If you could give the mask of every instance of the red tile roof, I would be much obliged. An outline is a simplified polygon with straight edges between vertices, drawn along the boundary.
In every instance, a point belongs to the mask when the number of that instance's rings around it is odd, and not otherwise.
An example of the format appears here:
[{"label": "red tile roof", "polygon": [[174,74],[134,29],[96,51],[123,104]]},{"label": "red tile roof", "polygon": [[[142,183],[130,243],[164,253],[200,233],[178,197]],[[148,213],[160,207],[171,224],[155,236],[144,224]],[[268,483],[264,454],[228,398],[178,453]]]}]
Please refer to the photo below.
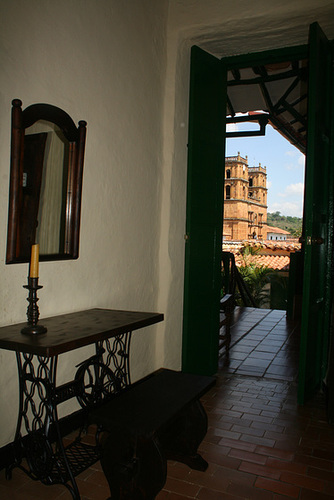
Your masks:
[{"label": "red tile roof", "polygon": [[[264,266],[274,270],[285,271],[289,270],[290,257],[285,255],[255,255],[253,256],[247,256],[247,263],[253,263],[259,267]],[[245,265],[245,262],[240,254],[236,254],[235,257],[236,265],[239,267]]]},{"label": "red tile roof", "polygon": [[290,232],[277,227],[272,226],[268,225],[267,226],[267,233],[276,233],[288,235],[290,234]]},{"label": "red tile roof", "polygon": [[293,241],[274,241],[270,240],[260,241],[248,240],[246,241],[233,242],[225,241],[223,243],[223,250],[234,254],[237,266],[239,267],[245,265],[245,261],[241,255],[240,251],[244,246],[249,246],[258,250],[258,252],[254,255],[247,255],[246,259],[248,263],[253,263],[259,266],[265,266],[275,270],[288,271],[290,260],[290,253],[300,251],[301,245],[297,240]]}]

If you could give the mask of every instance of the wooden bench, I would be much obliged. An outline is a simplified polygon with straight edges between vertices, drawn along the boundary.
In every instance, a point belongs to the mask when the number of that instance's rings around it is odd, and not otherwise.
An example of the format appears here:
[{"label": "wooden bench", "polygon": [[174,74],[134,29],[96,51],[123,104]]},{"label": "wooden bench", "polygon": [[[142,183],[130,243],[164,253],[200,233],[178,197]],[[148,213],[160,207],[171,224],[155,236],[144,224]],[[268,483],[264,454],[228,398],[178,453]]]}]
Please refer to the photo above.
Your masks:
[{"label": "wooden bench", "polygon": [[111,500],[153,500],[165,484],[167,472],[167,459],[183,462],[195,470],[205,471],[208,464],[196,451],[207,431],[207,416],[199,400],[215,383],[214,377],[187,374],[165,369],[161,369],[119,393],[100,407],[90,412],[90,422],[96,424],[101,433],[101,464],[110,487]]}]

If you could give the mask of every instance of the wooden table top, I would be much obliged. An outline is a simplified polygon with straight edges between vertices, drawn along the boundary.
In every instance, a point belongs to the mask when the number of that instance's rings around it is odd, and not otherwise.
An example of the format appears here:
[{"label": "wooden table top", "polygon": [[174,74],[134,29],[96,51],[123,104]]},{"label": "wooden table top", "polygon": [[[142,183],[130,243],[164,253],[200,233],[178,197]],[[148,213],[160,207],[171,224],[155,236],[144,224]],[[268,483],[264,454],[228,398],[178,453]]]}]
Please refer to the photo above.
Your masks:
[{"label": "wooden table top", "polygon": [[0,348],[50,357],[112,337],[151,325],[163,321],[164,315],[159,313],[102,309],[96,308],[42,319],[38,322],[47,328],[47,332],[43,334],[31,335],[21,333],[21,329],[27,324],[25,323],[11,325],[0,328]]}]

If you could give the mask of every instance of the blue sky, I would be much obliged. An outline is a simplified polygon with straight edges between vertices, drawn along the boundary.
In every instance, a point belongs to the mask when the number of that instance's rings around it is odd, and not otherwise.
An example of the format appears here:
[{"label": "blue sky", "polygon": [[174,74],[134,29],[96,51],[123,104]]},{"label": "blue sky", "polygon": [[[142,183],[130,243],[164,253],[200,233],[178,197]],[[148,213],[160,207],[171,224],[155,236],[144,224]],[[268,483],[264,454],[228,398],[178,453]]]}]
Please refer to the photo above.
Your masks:
[{"label": "blue sky", "polygon": [[[226,140],[226,156],[236,156],[239,152],[242,157],[248,156],[248,166],[258,166],[260,162],[262,167],[266,166],[267,172],[268,204],[268,212],[274,212],[278,211],[287,216],[291,216],[302,217],[303,206],[304,176],[305,156],[285,139],[269,125],[266,126],[266,136],[243,138],[231,138]],[[239,130],[245,130],[253,128],[258,129],[258,125],[246,123],[238,125]]]}]

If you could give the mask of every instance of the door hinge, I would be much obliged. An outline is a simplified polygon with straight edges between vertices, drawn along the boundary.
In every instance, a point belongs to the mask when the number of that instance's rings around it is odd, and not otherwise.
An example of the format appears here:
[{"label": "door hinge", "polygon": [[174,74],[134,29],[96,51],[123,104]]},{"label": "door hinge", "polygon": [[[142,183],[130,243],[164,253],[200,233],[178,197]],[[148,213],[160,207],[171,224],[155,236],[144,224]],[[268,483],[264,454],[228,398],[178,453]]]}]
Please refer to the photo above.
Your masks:
[{"label": "door hinge", "polygon": [[300,243],[305,243],[306,241],[306,245],[310,246],[313,245],[320,245],[324,243],[324,239],[320,237],[316,238],[318,237],[307,236],[306,239],[304,237],[300,237],[299,240]]}]

